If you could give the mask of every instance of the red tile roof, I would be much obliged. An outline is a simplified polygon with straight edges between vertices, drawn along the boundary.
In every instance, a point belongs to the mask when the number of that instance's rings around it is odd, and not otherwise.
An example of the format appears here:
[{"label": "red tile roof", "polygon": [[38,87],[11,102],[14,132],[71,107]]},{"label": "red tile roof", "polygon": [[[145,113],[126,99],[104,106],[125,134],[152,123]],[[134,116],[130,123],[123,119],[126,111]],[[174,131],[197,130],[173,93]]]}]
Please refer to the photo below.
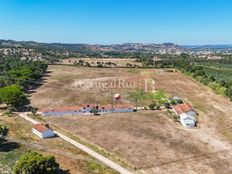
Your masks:
[{"label": "red tile roof", "polygon": [[41,124],[37,124],[33,126],[33,128],[42,133],[48,130],[48,128]]},{"label": "red tile roof", "polygon": [[173,107],[173,108],[177,114],[178,115],[180,115],[187,112],[194,109],[193,108],[189,103],[185,103],[187,104],[179,104]]}]

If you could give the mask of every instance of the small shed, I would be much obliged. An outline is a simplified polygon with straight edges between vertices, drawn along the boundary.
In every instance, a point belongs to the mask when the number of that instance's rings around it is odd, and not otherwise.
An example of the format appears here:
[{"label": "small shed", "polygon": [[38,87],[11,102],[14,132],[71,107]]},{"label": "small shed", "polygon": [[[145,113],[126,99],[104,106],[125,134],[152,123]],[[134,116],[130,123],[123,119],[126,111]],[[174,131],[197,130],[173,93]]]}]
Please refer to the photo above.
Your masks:
[{"label": "small shed", "polygon": [[54,131],[51,129],[41,124],[37,124],[33,126],[32,131],[32,132],[38,136],[43,139],[46,138],[50,138],[55,136]]},{"label": "small shed", "polygon": [[196,121],[194,117],[184,113],[185,114],[181,114],[180,117],[180,121],[184,128],[185,127],[190,127],[188,128],[192,127],[195,127],[196,125]]}]

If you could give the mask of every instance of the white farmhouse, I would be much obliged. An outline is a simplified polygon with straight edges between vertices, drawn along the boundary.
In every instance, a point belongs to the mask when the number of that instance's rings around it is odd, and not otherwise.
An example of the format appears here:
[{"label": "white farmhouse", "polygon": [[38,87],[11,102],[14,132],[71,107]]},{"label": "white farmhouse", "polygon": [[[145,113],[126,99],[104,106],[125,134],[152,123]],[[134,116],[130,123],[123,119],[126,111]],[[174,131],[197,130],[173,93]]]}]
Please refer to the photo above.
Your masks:
[{"label": "white farmhouse", "polygon": [[32,132],[41,138],[47,138],[54,137],[54,133],[53,130],[50,129],[41,124],[37,124],[33,126],[32,131]]}]

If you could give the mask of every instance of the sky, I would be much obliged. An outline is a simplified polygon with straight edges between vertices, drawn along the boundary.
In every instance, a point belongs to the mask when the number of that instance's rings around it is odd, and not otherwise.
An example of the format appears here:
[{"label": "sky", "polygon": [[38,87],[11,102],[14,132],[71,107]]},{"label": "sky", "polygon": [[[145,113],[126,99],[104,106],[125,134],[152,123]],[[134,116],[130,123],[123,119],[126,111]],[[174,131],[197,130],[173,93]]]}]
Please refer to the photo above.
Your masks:
[{"label": "sky", "polygon": [[0,39],[8,39],[29,41],[48,42],[101,44],[109,44],[133,42],[146,43],[159,43],[170,42],[183,45],[214,44],[232,44],[232,0],[0,0]]}]

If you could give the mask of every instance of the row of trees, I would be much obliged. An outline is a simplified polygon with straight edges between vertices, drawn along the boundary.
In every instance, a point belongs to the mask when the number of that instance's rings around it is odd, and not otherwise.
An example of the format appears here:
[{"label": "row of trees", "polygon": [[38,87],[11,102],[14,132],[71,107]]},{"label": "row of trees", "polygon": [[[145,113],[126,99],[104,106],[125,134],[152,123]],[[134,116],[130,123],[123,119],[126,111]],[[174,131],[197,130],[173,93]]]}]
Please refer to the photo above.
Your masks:
[{"label": "row of trees", "polygon": [[95,63],[96,62],[91,62],[91,63],[87,61],[85,61],[81,59],[79,61],[75,61],[74,64],[81,67],[96,67],[100,68],[107,67],[107,68],[112,67],[117,67],[117,64],[113,62],[102,62],[98,61]]}]

